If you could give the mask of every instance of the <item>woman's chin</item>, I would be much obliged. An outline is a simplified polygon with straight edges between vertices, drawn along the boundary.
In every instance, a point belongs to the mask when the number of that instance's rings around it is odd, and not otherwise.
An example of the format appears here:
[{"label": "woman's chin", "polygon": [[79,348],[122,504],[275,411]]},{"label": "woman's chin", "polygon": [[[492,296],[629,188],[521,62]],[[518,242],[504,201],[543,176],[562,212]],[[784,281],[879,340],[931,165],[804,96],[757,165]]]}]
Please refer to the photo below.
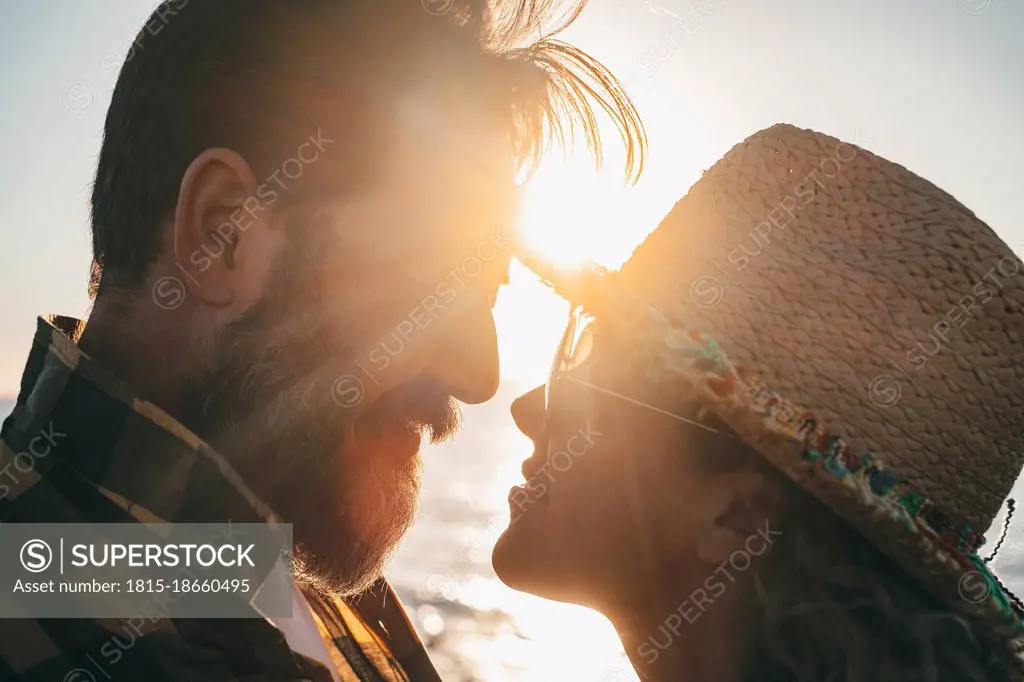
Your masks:
[{"label": "woman's chin", "polygon": [[530,559],[524,548],[516,546],[515,532],[510,526],[498,538],[492,551],[492,566],[497,576],[504,584],[514,589],[518,589],[516,577],[528,571]]},{"label": "woman's chin", "polygon": [[507,586],[516,590],[529,593],[546,598],[560,601],[557,575],[555,569],[556,563],[551,560],[536,537],[531,537],[521,528],[510,527],[498,538],[492,553],[492,565],[498,578]]}]

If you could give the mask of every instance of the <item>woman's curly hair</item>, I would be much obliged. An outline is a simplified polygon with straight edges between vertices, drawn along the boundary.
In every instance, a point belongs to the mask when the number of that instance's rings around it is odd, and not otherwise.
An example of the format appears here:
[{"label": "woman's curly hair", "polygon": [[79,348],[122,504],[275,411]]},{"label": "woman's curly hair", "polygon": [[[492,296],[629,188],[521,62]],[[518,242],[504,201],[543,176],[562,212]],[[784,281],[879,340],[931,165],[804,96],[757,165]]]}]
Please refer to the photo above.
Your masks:
[{"label": "woman's curly hair", "polygon": [[787,529],[754,572],[751,611],[758,628],[749,657],[748,678],[762,680],[873,682],[896,680],[903,682],[974,682],[1024,679],[1009,649],[937,601],[863,537],[807,493],[786,481],[786,505],[778,526]]},{"label": "woman's curly hair", "polygon": [[780,508],[773,524],[782,531],[771,548],[752,566],[743,616],[748,637],[741,679],[762,682],[990,682],[1024,679],[1021,663],[1012,653],[1007,642],[989,628],[959,616],[925,590],[848,523],[745,445],[722,448],[722,442],[699,436],[696,452],[706,468],[720,471],[754,467],[780,489]]}]

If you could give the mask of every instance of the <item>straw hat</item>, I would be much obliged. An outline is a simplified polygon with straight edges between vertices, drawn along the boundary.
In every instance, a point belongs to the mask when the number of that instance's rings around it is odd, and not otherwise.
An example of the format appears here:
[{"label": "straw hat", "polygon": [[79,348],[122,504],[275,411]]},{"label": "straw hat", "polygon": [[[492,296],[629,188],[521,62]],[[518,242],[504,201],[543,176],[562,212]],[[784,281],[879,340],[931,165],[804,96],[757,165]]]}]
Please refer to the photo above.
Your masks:
[{"label": "straw hat", "polygon": [[686,378],[725,422],[774,464],[849,521],[907,571],[959,613],[992,626],[985,631],[1019,644],[1024,612],[977,554],[1024,462],[1024,265],[990,228],[948,194],[899,165],[829,136],[778,124],[746,139],[706,172],[617,273],[585,272],[570,279],[539,266],[541,276],[600,316],[627,324],[636,334],[652,380]]}]

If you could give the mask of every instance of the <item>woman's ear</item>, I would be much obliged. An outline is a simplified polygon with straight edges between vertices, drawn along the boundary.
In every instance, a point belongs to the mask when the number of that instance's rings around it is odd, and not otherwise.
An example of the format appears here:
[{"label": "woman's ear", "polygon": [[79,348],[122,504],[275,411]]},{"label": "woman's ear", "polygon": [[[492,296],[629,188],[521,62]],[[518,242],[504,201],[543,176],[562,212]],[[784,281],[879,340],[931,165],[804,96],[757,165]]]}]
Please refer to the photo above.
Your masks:
[{"label": "woman's ear", "polygon": [[716,565],[728,560],[735,551],[743,549],[750,537],[757,534],[765,525],[766,519],[774,518],[778,505],[780,491],[775,481],[767,476],[754,465],[749,465],[737,472],[707,475],[707,483],[698,513],[698,523],[696,548],[698,557],[703,564]]}]

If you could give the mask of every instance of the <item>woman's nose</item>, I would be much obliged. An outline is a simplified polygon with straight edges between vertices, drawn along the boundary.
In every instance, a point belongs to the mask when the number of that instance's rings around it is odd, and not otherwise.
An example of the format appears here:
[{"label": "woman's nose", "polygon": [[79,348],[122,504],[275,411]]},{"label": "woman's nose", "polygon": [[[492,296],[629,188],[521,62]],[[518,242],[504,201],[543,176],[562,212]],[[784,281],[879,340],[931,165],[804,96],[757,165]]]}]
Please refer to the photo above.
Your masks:
[{"label": "woman's nose", "polygon": [[544,436],[545,410],[545,386],[541,385],[522,395],[513,401],[510,411],[517,427],[528,437],[536,443],[540,442]]}]

